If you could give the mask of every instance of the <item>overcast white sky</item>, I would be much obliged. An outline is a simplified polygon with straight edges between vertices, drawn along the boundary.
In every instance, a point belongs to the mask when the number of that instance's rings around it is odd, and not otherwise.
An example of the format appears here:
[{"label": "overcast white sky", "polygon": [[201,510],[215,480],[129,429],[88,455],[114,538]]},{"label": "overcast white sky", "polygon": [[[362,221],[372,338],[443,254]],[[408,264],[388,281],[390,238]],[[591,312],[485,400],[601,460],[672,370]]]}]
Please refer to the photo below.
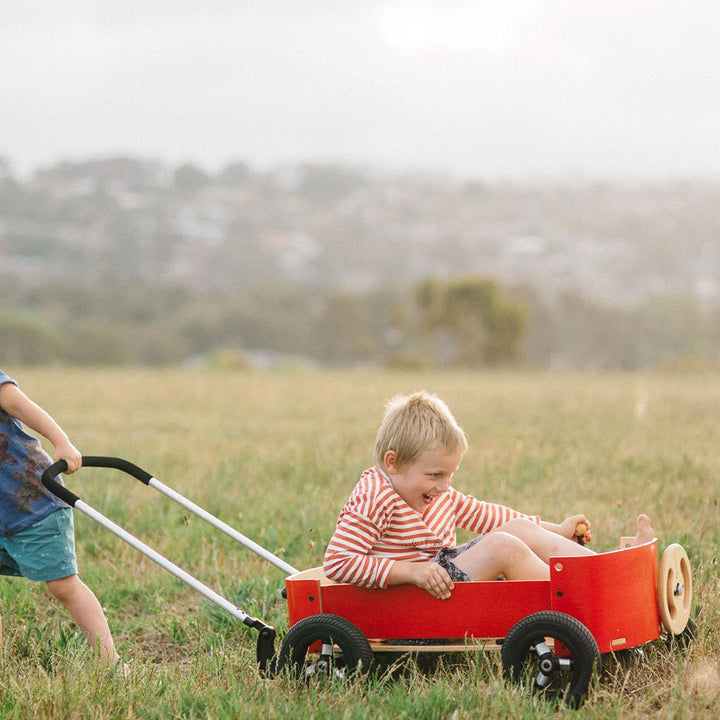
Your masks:
[{"label": "overcast white sky", "polygon": [[1,0],[0,11],[0,151],[17,174],[61,160],[127,154],[174,163],[190,161],[213,171],[237,159],[258,167],[298,161],[345,162],[387,169],[430,169],[476,178],[603,177],[720,177],[720,1],[714,0],[237,0]]}]

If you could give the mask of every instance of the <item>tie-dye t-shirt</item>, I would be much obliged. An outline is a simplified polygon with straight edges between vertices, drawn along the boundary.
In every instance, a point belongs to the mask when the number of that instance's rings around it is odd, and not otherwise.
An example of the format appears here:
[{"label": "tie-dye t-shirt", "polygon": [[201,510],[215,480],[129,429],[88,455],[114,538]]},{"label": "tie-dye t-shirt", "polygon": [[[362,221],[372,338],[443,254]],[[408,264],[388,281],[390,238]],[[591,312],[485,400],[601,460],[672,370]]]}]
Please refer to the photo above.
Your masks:
[{"label": "tie-dye t-shirt", "polygon": [[[60,507],[68,507],[65,503],[45,489],[41,482],[41,474],[52,462],[37,438],[25,432],[20,422],[0,407],[0,535],[13,535],[41,520]],[[0,369],[0,385],[7,383],[17,384]]]}]

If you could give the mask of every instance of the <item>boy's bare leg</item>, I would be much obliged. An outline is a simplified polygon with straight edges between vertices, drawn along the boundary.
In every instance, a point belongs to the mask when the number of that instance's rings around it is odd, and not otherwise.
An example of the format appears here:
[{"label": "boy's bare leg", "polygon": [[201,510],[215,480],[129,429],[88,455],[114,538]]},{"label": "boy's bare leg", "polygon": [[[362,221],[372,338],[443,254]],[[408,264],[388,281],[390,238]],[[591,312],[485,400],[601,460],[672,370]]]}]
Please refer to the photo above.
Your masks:
[{"label": "boy's bare leg", "polygon": [[[592,550],[576,542],[541,527],[530,521],[522,519],[514,519],[505,524],[498,530],[512,535],[523,541],[543,562],[548,563],[551,557],[566,556],[578,556],[594,554]],[[634,546],[648,542],[653,539],[655,535],[647,515],[642,514],[637,517],[636,534],[629,545]],[[498,531],[493,531],[487,535],[489,536]]]},{"label": "boy's bare leg", "polygon": [[[482,540],[454,559],[453,563],[474,580],[493,580],[502,575],[509,580],[549,579],[549,561],[550,557],[591,555],[596,553],[576,542],[545,529],[528,520],[516,519],[487,534]],[[637,545],[654,539],[654,532],[646,515],[639,515],[637,521],[636,534],[632,544]]]},{"label": "boy's bare leg", "polygon": [[93,649],[97,648],[100,658],[109,662],[116,662],[119,658],[114,646],[113,639],[103,610],[95,595],[80,579],[76,574],[67,577],[47,582],[47,586],[52,595],[67,609],[73,619],[78,625]]},{"label": "boy's bare leg", "polygon": [[538,557],[522,540],[510,534],[499,531],[495,531],[485,536],[481,541],[453,559],[453,563],[474,580],[496,580],[501,574],[508,580],[547,580],[550,576],[549,566]]},{"label": "boy's bare leg", "polygon": [[[515,519],[507,522],[498,529],[489,533],[486,537],[490,537],[498,531],[512,535],[520,540],[545,563],[549,563],[550,557],[565,556],[578,556],[595,554],[592,550],[576,542],[544,528],[529,520],[523,519]],[[479,544],[483,544],[485,537]]]}]

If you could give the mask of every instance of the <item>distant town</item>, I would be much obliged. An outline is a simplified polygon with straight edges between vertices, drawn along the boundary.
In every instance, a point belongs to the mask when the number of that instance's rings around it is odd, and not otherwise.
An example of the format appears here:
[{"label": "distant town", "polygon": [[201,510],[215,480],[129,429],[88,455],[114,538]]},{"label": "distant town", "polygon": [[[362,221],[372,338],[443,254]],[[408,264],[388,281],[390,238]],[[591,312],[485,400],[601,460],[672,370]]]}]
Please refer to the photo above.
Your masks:
[{"label": "distant town", "polygon": [[[0,300],[15,316],[31,304],[40,316],[50,317],[40,288],[74,284],[92,294],[117,285],[145,294],[165,289],[211,299],[236,298],[254,289],[262,295],[272,285],[321,297],[333,292],[360,298],[408,294],[423,278],[492,277],[506,289],[550,306],[568,295],[608,311],[628,313],[649,302],[691,303],[694,311],[716,317],[720,303],[720,183],[677,181],[660,184],[614,184],[579,180],[541,184],[457,182],[437,176],[386,176],[367,169],[318,165],[291,166],[260,172],[239,161],[213,175],[192,164],[170,168],[151,160],[123,157],[60,163],[34,172],[31,178],[17,180],[8,161],[0,161],[0,286]],[[387,336],[393,321],[388,317],[373,331]],[[234,344],[246,347],[241,328]]]}]

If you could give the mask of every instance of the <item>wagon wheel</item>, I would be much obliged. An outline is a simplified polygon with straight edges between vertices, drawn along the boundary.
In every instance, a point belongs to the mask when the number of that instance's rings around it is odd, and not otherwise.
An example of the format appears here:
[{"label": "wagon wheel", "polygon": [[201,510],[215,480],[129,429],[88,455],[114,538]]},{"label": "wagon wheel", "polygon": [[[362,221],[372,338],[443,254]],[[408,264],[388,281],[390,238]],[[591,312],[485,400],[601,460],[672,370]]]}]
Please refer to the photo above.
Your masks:
[{"label": "wagon wheel", "polygon": [[277,661],[277,671],[281,672],[286,668],[298,678],[309,680],[320,677],[341,679],[353,673],[368,673],[373,663],[374,655],[366,637],[353,623],[339,616],[328,614],[308,616],[292,626],[284,637],[279,650]]},{"label": "wagon wheel", "polygon": [[534,692],[542,692],[549,698],[564,699],[567,704],[577,707],[581,705],[588,690],[594,667],[600,672],[601,660],[598,645],[590,632],[581,622],[566,614],[554,611],[542,611],[531,614],[519,621],[509,632],[502,645],[501,656],[505,675],[515,682],[523,685],[530,680]]},{"label": "wagon wheel", "polygon": [[681,635],[687,626],[690,618],[692,595],[692,576],[690,563],[687,554],[681,545],[674,543],[666,548],[661,559],[658,575],[657,594],[658,608],[662,624],[666,631],[674,635]]}]

